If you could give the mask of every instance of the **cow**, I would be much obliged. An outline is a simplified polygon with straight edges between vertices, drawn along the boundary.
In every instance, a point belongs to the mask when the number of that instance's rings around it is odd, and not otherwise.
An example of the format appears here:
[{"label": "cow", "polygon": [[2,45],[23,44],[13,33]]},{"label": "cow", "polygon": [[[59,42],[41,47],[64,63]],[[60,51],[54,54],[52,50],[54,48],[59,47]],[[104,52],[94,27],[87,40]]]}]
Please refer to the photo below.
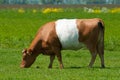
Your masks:
[{"label": "cow", "polygon": [[38,31],[29,48],[23,50],[22,53],[22,61],[20,67],[23,68],[29,68],[34,62],[39,54],[48,55],[50,56],[50,62],[48,68],[52,68],[52,65],[56,55],[60,65],[60,69],[64,68],[62,60],[61,50],[78,50],[82,48],[83,46],[83,45],[87,47],[91,54],[91,58],[90,62],[88,66],[91,67],[92,67],[95,61],[97,54],[99,55],[101,63],[101,67],[103,68],[105,67],[104,62],[104,29],[105,31],[104,22],[102,21],[103,20],[98,18],[95,18],[91,19],[60,19],[55,21],[49,22],[43,25]]}]

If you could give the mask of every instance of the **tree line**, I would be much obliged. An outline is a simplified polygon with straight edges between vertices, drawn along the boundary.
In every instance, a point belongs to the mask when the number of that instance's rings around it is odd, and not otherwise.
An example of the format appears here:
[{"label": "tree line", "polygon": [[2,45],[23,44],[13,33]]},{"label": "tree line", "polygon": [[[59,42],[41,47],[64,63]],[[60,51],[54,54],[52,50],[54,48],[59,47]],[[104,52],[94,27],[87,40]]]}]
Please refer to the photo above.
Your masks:
[{"label": "tree line", "polygon": [[120,4],[120,0],[0,0],[0,4]]}]

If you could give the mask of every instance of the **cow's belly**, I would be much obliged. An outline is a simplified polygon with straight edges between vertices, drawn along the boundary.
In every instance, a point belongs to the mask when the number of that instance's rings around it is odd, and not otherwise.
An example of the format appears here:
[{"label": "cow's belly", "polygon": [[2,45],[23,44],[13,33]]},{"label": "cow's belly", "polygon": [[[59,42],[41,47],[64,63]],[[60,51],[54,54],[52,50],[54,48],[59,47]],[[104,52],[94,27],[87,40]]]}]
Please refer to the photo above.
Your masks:
[{"label": "cow's belly", "polygon": [[65,19],[61,19],[61,20],[56,21],[56,33],[59,39],[62,46],[62,49],[66,49],[77,50],[79,49],[84,45],[80,43],[78,39],[79,39],[78,29],[76,23],[76,19],[67,19],[69,20]]}]

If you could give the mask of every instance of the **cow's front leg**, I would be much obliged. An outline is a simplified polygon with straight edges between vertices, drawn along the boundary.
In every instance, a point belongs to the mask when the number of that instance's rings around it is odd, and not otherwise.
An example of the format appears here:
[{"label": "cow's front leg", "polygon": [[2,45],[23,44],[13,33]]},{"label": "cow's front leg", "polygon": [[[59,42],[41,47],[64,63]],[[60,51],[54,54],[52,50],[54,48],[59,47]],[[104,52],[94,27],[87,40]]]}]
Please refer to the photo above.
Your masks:
[{"label": "cow's front leg", "polygon": [[55,58],[55,55],[50,55],[50,63],[48,67],[48,68],[52,68],[52,65]]},{"label": "cow's front leg", "polygon": [[58,60],[60,64],[60,69],[63,69],[65,67],[63,65],[61,53],[58,53],[57,56]]}]

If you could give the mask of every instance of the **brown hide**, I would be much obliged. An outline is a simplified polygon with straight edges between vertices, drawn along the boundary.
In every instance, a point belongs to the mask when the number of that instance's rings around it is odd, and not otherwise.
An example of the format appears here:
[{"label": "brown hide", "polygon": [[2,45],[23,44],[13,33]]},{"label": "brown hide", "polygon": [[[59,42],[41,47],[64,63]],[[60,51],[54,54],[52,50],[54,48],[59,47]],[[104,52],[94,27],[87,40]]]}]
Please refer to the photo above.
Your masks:
[{"label": "brown hide", "polygon": [[[64,68],[63,67],[61,52],[62,46],[57,36],[55,28],[55,21],[51,22],[50,22],[42,26],[38,31],[35,37],[30,46],[25,53],[24,51],[23,54],[24,55],[22,60],[21,67],[30,67],[34,62],[37,56],[41,53],[45,55],[50,55],[50,61],[49,68],[52,68],[52,64],[55,57],[56,56],[57,56],[58,60],[60,63],[60,68]],[[104,27],[104,25],[101,19],[96,18],[94,19],[77,19],[76,21],[77,27],[79,31],[79,41],[84,44],[85,44],[87,48],[88,48],[90,52],[92,57],[91,56],[91,60],[89,66],[89,67],[93,67],[91,66],[93,65],[97,54],[99,54],[101,61],[101,67],[105,67],[104,65],[104,31],[102,27]],[[29,60],[26,60],[26,56],[28,58],[29,56]],[[102,24],[99,27],[98,23]],[[32,61],[28,61],[30,60],[32,59]],[[30,51],[32,52],[27,52]],[[100,35],[101,33],[101,37]],[[100,38],[100,42],[99,40]],[[102,38],[103,40],[101,40]]]},{"label": "brown hide", "polygon": [[28,49],[31,49],[35,55],[36,54],[42,53],[48,55],[54,54],[54,52],[56,49],[57,47],[60,51],[61,48],[60,43],[55,31],[55,23],[54,22],[50,22],[41,27],[37,33],[36,37],[35,38],[32,42],[32,43]]},{"label": "brown hide", "polygon": [[78,19],[77,21],[77,25],[79,26],[77,26],[79,30],[79,34],[80,38],[79,36],[79,41],[84,43],[87,47],[94,45],[96,45],[98,40],[99,35],[99,31],[100,31],[98,26],[98,22],[101,22],[101,20],[97,18],[93,19]]}]

